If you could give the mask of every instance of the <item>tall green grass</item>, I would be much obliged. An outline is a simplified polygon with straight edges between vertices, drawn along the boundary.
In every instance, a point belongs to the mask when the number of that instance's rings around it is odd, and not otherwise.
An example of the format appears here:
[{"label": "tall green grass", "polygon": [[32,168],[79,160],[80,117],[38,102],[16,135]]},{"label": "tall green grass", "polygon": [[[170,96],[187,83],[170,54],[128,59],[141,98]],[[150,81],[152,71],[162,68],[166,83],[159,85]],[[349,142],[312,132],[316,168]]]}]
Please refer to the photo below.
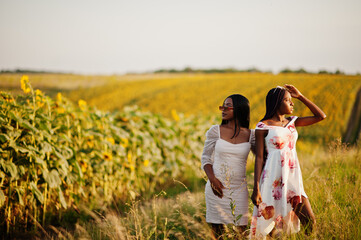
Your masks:
[{"label": "tall green grass", "polygon": [[[305,235],[302,230],[296,234],[280,237],[285,239],[361,239],[361,201],[360,197],[361,181],[361,146],[349,147],[336,140],[327,149],[319,145],[312,154],[300,152],[299,156],[303,173],[305,189],[316,217],[316,228],[310,236]],[[133,202],[124,210],[109,208],[100,213],[82,209],[82,214],[88,217],[86,221],[80,219],[76,224],[75,229],[67,231],[63,228],[52,229],[47,233],[56,239],[65,236],[70,239],[183,239],[211,239],[211,228],[205,221],[205,203],[203,191],[195,192],[188,191],[172,198],[166,198],[164,192],[154,195],[153,199]],[[235,231],[230,226],[224,235],[224,239],[236,239]],[[248,168],[252,168],[253,162],[252,160],[248,162]],[[254,207],[250,201],[250,211]],[[249,184],[250,192],[253,186]],[[249,173],[248,178],[253,174]]]}]

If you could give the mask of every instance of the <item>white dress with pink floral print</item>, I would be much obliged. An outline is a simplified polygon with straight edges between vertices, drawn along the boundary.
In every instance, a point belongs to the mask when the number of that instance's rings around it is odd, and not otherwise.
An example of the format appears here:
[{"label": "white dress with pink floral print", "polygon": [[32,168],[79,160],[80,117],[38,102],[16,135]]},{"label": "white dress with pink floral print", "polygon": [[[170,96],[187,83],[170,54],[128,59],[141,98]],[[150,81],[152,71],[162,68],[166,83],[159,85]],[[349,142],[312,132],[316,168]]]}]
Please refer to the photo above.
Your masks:
[{"label": "white dress with pink floral print", "polygon": [[301,172],[296,151],[296,143],[298,135],[295,125],[296,116],[292,116],[290,121],[285,127],[277,126],[269,126],[260,121],[256,126],[256,130],[268,130],[268,134],[265,138],[265,143],[267,152],[267,156],[260,180],[260,190],[262,201],[258,208],[254,207],[253,215],[251,225],[251,236],[263,237],[270,233],[273,228],[290,233],[298,232],[300,228],[300,222],[293,209],[296,205],[302,201],[301,195],[308,198],[304,190]]}]

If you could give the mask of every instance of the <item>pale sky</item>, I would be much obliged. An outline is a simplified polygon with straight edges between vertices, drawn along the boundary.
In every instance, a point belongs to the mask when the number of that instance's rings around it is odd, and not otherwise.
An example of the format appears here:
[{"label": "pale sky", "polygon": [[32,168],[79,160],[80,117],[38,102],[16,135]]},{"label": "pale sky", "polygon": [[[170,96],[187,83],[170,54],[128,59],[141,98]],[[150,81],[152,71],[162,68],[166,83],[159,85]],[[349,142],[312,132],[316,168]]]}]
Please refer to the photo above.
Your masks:
[{"label": "pale sky", "polygon": [[61,71],[86,74],[122,74],[128,72],[141,72],[167,68],[181,69],[188,66],[195,68],[219,68],[232,67],[243,69],[254,67],[275,72],[285,68],[297,69],[301,67],[311,71],[325,70],[332,71],[339,69],[351,74],[361,72],[361,0],[239,0],[131,0],[127,1],[64,0],[60,1],[38,0],[0,0],[0,70],[20,68],[25,69]]}]

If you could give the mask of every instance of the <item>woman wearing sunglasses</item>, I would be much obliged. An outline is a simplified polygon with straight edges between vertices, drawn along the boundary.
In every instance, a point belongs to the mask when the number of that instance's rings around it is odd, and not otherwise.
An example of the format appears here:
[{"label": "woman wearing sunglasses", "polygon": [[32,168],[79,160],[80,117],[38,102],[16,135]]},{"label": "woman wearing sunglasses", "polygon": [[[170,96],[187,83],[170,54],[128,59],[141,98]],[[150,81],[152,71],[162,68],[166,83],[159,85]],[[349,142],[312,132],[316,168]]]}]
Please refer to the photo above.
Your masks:
[{"label": "woman wearing sunglasses", "polygon": [[237,93],[226,98],[222,106],[218,107],[222,112],[222,120],[221,125],[214,125],[207,131],[205,144],[202,156],[202,167],[207,175],[208,179],[205,189],[206,207],[206,221],[212,225],[212,229],[214,234],[217,239],[222,239],[223,230],[224,224],[233,224],[238,227],[240,234],[245,230],[248,223],[248,194],[246,178],[246,164],[248,155],[253,141],[254,147],[254,130],[249,130],[250,109],[248,99]]},{"label": "woman wearing sunglasses", "polygon": [[[285,233],[294,233],[300,231],[300,222],[304,225],[307,234],[311,233],[315,222],[315,218],[308,199],[303,187],[302,177],[295,146],[298,136],[296,127],[303,126],[307,126],[323,120],[326,116],[324,112],[312,102],[302,95],[298,89],[291,85],[287,85],[271,89],[268,93],[266,99],[266,113],[264,117],[256,126],[256,159],[254,177],[254,189],[251,199],[256,206],[254,209],[251,226],[251,236],[256,237],[265,237],[269,234],[279,236]],[[293,112],[293,105],[292,98],[297,98],[311,110],[314,116],[303,117],[285,117]]]}]

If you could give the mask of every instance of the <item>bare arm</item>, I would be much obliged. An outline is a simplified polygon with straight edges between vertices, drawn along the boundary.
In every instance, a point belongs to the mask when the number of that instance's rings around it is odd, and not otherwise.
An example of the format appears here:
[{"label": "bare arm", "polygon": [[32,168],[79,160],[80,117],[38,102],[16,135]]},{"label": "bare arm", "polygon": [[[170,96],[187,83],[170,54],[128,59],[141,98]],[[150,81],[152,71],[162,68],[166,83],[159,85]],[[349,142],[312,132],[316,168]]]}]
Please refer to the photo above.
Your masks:
[{"label": "bare arm", "polygon": [[213,170],[213,166],[211,164],[207,164],[204,166],[204,170],[211,184],[211,186],[213,193],[217,196],[221,198],[223,197],[223,193],[222,189],[225,187],[222,184],[216,177]]},{"label": "bare arm", "polygon": [[296,122],[295,120],[295,125],[298,126],[306,126],[314,124],[326,118],[326,114],[315,104],[304,96],[303,96],[299,90],[292,85],[285,84],[287,85],[283,86],[289,91],[292,97],[296,98],[306,105],[311,111],[313,114],[313,116],[301,117],[297,118]]},{"label": "bare arm", "polygon": [[268,130],[257,130],[255,131],[256,139],[256,158],[255,162],[254,179],[254,184],[253,193],[251,197],[253,203],[257,206],[262,202],[261,194],[260,193],[259,186],[260,178],[264,162],[264,141],[265,137],[268,133]]}]

